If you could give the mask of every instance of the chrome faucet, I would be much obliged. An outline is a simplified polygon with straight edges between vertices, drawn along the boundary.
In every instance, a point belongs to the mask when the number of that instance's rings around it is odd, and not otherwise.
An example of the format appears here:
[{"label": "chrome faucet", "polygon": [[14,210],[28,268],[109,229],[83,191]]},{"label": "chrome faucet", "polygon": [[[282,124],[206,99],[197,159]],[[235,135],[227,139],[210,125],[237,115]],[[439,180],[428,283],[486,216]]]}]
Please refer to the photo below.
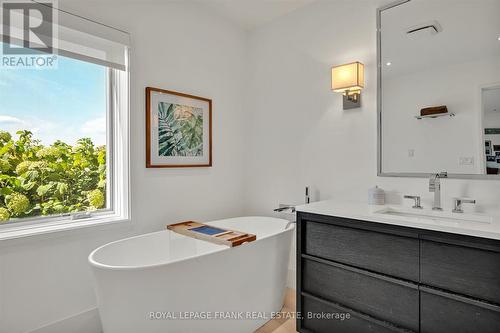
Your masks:
[{"label": "chrome faucet", "polygon": [[434,192],[434,203],[432,209],[440,211],[444,209],[441,208],[441,186],[440,179],[443,178],[447,178],[447,172],[442,172],[435,174],[431,175],[431,177],[429,181],[429,190],[430,192]]}]

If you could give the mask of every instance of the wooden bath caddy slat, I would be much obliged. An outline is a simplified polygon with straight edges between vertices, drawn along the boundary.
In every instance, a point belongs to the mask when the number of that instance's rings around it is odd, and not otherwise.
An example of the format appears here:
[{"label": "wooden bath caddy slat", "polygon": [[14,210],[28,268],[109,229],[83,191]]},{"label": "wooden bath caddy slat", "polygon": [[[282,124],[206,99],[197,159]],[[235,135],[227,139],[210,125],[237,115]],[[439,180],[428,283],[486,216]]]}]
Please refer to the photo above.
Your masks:
[{"label": "wooden bath caddy slat", "polygon": [[187,236],[202,240],[208,241],[216,244],[225,245],[232,247],[240,245],[247,242],[251,242],[256,240],[256,235],[233,230],[225,229],[193,221],[187,221],[183,222],[167,225],[167,229],[178,233]]}]

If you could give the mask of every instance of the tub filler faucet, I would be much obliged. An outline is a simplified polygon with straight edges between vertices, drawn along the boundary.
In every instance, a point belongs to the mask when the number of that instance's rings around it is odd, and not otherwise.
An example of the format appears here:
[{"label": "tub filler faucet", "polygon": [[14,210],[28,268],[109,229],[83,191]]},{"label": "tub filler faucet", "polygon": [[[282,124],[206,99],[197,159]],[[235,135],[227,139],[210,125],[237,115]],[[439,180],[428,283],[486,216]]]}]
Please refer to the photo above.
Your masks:
[{"label": "tub filler faucet", "polygon": [[[283,212],[287,211],[290,213],[295,213],[296,211],[296,207],[295,205],[285,204],[279,204],[279,207],[273,210],[275,212]],[[305,204],[309,204],[310,202],[310,190],[308,185],[306,188],[305,186],[305,197],[304,202]]]},{"label": "tub filler faucet", "polygon": [[[277,208],[272,211],[277,212],[285,212],[293,214],[297,213],[296,212],[296,205],[284,204],[279,204],[278,208]],[[307,185],[305,188],[305,196],[304,200],[305,204],[309,204],[310,202],[310,189]],[[292,223],[296,223],[296,219],[292,219],[294,220],[290,220],[288,224],[286,225],[285,229],[289,229],[288,228]]]},{"label": "tub filler faucet", "polygon": [[273,211],[276,212],[283,212],[287,211],[291,213],[295,213],[296,211],[296,207],[292,205],[283,204],[279,204],[279,208],[274,209]]},{"label": "tub filler faucet", "polygon": [[[283,204],[279,204],[279,207],[273,210],[275,212],[287,212],[293,214],[297,213],[296,212],[296,206],[292,205]],[[285,227],[285,230],[289,228],[290,225],[296,223],[296,218],[292,219],[294,220],[289,220]]]},{"label": "tub filler faucet", "polygon": [[440,179],[443,178],[447,178],[447,172],[442,172],[435,174],[431,175],[429,182],[429,192],[434,192],[434,203],[432,209],[432,210],[436,210],[440,211],[444,210],[441,207],[441,184]]}]

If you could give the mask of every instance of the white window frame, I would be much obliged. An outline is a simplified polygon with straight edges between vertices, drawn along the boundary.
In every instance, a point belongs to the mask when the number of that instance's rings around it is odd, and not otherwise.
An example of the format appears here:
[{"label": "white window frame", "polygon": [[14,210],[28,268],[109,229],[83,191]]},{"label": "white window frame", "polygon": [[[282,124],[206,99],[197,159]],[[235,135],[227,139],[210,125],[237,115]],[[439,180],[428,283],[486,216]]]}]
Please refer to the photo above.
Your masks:
[{"label": "white window frame", "polygon": [[[130,152],[129,108],[130,100],[129,71],[122,71],[108,67],[107,82],[107,110],[106,114],[107,132],[106,155],[107,173],[106,196],[107,208],[91,212],[82,212],[66,214],[35,217],[24,218],[14,222],[8,222],[0,224],[0,240],[5,240],[82,228],[121,222],[126,222],[130,221],[130,160],[129,156]],[[127,47],[127,69],[128,67],[129,52]]]}]

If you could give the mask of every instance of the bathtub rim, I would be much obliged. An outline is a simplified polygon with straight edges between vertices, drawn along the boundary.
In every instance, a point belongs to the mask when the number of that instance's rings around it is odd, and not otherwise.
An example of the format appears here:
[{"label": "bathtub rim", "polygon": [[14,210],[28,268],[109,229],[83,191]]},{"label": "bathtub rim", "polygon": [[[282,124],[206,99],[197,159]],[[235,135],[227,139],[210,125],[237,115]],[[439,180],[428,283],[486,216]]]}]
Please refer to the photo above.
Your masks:
[{"label": "bathtub rim", "polygon": [[[231,247],[224,245],[218,245],[221,247],[213,251],[197,255],[192,255],[187,257],[166,262],[160,262],[155,264],[143,265],[138,265],[134,266],[130,265],[126,266],[121,266],[109,265],[98,262],[93,259],[96,253],[103,248],[120,242],[124,242],[133,239],[147,236],[148,235],[157,234],[165,232],[174,232],[166,229],[158,231],[128,237],[107,243],[98,247],[91,252],[88,257],[88,261],[93,268],[115,271],[124,271],[143,270],[161,267],[182,262],[196,258],[200,258],[223,251],[230,250]],[[269,218],[275,220],[280,220],[286,222],[285,226],[288,224],[287,228],[280,232],[271,234],[258,238],[255,242],[245,243],[235,247],[236,249],[242,247],[251,245],[262,240],[286,233],[287,232],[292,232],[295,228],[295,224],[285,219],[266,216],[243,216],[237,217],[204,222],[204,223],[209,224],[216,222],[230,219],[247,218]],[[196,241],[207,242],[203,240],[195,239]],[[184,235],[178,234],[179,236],[188,237]]]}]

